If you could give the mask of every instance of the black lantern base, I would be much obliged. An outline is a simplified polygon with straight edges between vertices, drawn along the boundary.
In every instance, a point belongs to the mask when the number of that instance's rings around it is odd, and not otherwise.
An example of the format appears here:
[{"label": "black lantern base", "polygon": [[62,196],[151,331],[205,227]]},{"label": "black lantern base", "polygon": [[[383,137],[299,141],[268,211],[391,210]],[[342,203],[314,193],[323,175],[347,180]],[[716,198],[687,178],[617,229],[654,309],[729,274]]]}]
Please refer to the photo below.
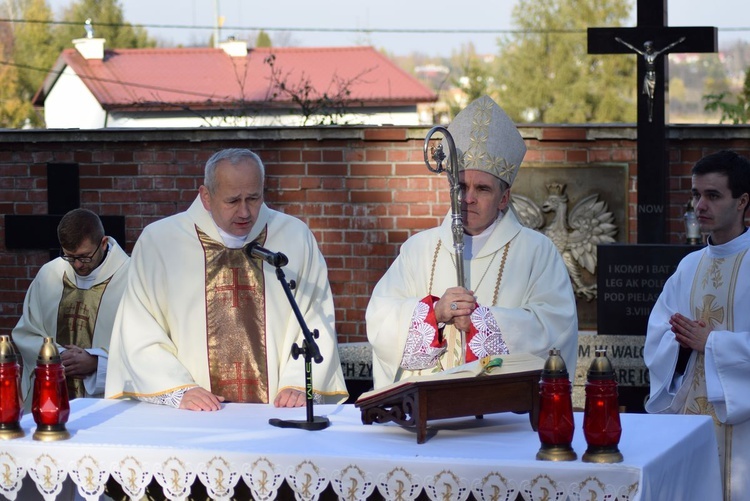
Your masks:
[{"label": "black lantern base", "polygon": [[542,443],[541,447],[536,456],[536,460],[559,461],[571,461],[577,459],[577,455],[570,444],[554,445],[546,444]]},{"label": "black lantern base", "polygon": [[623,461],[623,457],[616,445],[611,446],[589,446],[582,457],[582,462],[597,463],[618,463]]},{"label": "black lantern base", "polygon": [[23,437],[25,434],[18,421],[13,423],[0,423],[0,440],[6,440]]},{"label": "black lantern base", "polygon": [[71,436],[64,424],[60,424],[56,425],[38,425],[37,428],[32,437],[34,440],[43,441],[55,441],[69,439]]}]

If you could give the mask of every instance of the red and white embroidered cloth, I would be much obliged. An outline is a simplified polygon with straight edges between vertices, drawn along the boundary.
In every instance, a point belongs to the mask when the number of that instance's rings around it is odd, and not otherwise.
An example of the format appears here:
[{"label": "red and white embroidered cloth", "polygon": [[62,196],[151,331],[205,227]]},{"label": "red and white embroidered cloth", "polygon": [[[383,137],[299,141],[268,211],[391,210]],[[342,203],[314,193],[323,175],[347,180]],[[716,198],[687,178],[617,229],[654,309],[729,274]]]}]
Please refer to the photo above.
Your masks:
[{"label": "red and white embroidered cloth", "polygon": [[[435,296],[428,296],[420,301],[415,308],[404,351],[404,355],[401,365],[404,369],[415,370],[426,369],[436,365],[438,359],[447,349],[446,340],[442,334],[434,312],[434,304],[440,299]],[[491,312],[488,308],[477,305],[471,316],[471,326],[469,331],[466,335],[466,362],[470,362],[486,356],[510,353],[503,339],[499,327]]]}]

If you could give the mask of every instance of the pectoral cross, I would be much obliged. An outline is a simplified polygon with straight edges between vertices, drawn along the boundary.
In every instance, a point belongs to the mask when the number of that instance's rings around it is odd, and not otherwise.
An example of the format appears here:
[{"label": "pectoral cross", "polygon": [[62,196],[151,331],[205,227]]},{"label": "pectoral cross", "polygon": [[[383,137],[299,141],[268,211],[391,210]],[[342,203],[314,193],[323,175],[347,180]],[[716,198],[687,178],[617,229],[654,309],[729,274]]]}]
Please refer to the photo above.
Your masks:
[{"label": "pectoral cross", "polygon": [[638,82],[645,87],[638,95],[637,150],[637,221],[638,243],[667,243],[669,158],[665,124],[668,81],[668,65],[667,54],[676,52],[693,53],[717,52],[718,46],[718,36],[716,27],[667,27],[667,0],[637,0],[637,28],[588,28],[588,54],[639,54],[638,65]]}]

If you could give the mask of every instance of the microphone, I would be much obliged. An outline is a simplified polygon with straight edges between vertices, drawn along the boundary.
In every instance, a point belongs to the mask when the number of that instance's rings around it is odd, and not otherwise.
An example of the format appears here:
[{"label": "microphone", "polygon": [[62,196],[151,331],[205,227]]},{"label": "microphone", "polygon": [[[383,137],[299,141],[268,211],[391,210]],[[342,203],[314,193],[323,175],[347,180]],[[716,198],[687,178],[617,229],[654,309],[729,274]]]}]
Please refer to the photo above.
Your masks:
[{"label": "microphone", "polygon": [[288,264],[288,260],[287,256],[280,252],[273,252],[262,247],[257,242],[251,242],[246,248],[246,253],[249,257],[262,259],[262,260],[275,267],[282,267]]}]

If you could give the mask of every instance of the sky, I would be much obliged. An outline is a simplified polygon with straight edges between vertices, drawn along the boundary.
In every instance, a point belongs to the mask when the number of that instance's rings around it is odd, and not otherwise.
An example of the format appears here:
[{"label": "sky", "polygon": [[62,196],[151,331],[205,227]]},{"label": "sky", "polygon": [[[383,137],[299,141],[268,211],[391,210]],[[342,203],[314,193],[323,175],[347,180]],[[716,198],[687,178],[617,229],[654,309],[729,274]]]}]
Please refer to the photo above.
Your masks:
[{"label": "sky", "polygon": [[[375,2],[364,0],[270,0],[259,1],[243,0],[120,0],[127,21],[146,26],[149,33],[168,45],[205,44],[211,34],[217,10],[224,19],[220,40],[234,35],[239,39],[254,37],[257,31],[242,31],[235,28],[265,28],[276,45],[319,46],[373,45],[396,55],[407,55],[415,51],[432,56],[449,56],[471,41],[479,53],[496,53],[496,40],[503,33],[457,33],[451,32],[470,30],[487,31],[512,29],[511,15],[515,0],[463,0],[459,2],[443,0],[379,0]],[[719,48],[738,39],[750,41],[750,0],[668,0],[669,26],[713,26],[719,28]],[[54,12],[59,13],[71,0],[49,0]],[[354,32],[337,30],[401,30],[396,32]],[[173,28],[178,25],[205,27],[201,29]],[[271,28],[288,28],[281,32],[268,30]],[[634,15],[630,26],[636,26]],[[421,33],[405,33],[416,29]],[[317,31],[296,31],[310,28]]]}]

